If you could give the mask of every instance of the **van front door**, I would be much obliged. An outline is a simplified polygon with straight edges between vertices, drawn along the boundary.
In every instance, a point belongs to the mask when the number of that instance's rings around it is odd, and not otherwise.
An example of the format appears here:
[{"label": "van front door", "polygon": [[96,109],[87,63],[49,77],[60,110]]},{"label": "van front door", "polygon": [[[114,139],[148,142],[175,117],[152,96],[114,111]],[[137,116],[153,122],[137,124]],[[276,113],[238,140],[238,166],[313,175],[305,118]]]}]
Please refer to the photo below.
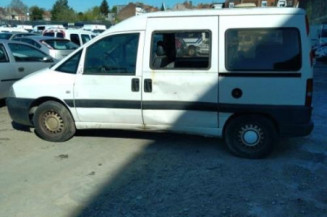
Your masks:
[{"label": "van front door", "polygon": [[[142,56],[142,49],[137,48],[143,46],[142,42],[143,32],[119,34],[109,36],[99,40],[85,49],[83,73],[77,76],[74,89],[75,106],[78,117],[80,123],[84,122],[98,124],[103,124],[105,128],[116,127],[123,128],[125,124],[139,125],[143,125],[141,110],[141,92],[140,90],[141,72],[136,65],[140,65],[137,56]],[[98,128],[102,125],[96,125]]]}]

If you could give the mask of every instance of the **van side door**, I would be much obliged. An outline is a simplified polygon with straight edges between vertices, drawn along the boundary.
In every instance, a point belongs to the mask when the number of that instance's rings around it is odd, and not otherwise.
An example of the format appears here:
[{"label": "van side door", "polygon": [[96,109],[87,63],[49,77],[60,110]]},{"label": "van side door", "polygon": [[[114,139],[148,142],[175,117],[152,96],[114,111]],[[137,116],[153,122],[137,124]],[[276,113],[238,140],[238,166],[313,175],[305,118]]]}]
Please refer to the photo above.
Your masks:
[{"label": "van side door", "polygon": [[[217,104],[218,98],[218,16],[206,17],[175,17],[149,18],[147,22],[147,26],[145,50],[143,65],[144,70],[143,72],[142,105],[144,122],[146,127],[157,127],[185,131],[190,131],[196,128],[200,128],[217,132],[218,122]],[[201,47],[188,43],[189,39],[195,39],[202,40],[203,34],[209,37],[201,43]]]},{"label": "van side door", "polygon": [[140,63],[143,49],[138,49],[143,47],[144,36],[143,32],[128,32],[102,37],[84,49],[84,55],[82,55],[82,60],[83,68],[77,77],[74,89],[74,102],[78,118],[78,122],[101,123],[108,128],[108,125],[119,128],[123,127],[127,124],[131,124],[135,126],[143,126],[141,111],[141,92],[140,84],[141,76]]}]

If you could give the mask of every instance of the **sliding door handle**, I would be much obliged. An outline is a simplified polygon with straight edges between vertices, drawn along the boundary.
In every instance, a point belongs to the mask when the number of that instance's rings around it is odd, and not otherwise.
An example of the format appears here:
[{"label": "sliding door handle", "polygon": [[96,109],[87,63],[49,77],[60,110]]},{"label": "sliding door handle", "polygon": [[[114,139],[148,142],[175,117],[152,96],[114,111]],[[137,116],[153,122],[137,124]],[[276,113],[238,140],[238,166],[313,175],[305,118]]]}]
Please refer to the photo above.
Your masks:
[{"label": "sliding door handle", "polygon": [[139,92],[139,89],[140,83],[138,78],[133,78],[132,81],[132,87],[131,85],[132,92]]},{"label": "sliding door handle", "polygon": [[152,79],[144,79],[144,92],[152,92]]}]

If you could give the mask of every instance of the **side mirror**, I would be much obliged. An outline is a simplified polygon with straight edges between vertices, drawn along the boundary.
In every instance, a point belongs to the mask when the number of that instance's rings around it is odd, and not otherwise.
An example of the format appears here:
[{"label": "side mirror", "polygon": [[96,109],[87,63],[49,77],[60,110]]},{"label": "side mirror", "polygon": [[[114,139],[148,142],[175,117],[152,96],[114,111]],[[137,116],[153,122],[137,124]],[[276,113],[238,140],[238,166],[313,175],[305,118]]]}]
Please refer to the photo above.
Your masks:
[{"label": "side mirror", "polygon": [[43,58],[42,61],[45,62],[54,62],[53,58],[49,56],[47,56]]}]

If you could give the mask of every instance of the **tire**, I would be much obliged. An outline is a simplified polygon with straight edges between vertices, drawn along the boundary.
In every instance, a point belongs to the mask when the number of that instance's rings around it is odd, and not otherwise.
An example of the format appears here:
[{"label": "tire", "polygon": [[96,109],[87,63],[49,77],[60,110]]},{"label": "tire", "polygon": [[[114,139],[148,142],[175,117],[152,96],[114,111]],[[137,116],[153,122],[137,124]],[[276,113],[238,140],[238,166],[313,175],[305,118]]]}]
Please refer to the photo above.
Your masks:
[{"label": "tire", "polygon": [[230,151],[235,155],[246,158],[255,159],[262,158],[268,155],[272,151],[274,144],[277,140],[277,132],[275,127],[273,123],[268,119],[264,117],[255,115],[248,115],[246,116],[240,116],[233,119],[228,122],[224,132],[225,141]]},{"label": "tire", "polygon": [[47,101],[39,106],[34,114],[33,121],[35,129],[35,133],[41,138],[48,141],[57,142],[61,142],[66,141],[72,137],[75,134],[76,130],[75,126],[74,121],[69,111],[61,104],[57,102],[53,101]]},{"label": "tire", "polygon": [[192,57],[195,56],[196,52],[196,48],[194,46],[190,46],[189,48],[188,46],[188,55]]}]

